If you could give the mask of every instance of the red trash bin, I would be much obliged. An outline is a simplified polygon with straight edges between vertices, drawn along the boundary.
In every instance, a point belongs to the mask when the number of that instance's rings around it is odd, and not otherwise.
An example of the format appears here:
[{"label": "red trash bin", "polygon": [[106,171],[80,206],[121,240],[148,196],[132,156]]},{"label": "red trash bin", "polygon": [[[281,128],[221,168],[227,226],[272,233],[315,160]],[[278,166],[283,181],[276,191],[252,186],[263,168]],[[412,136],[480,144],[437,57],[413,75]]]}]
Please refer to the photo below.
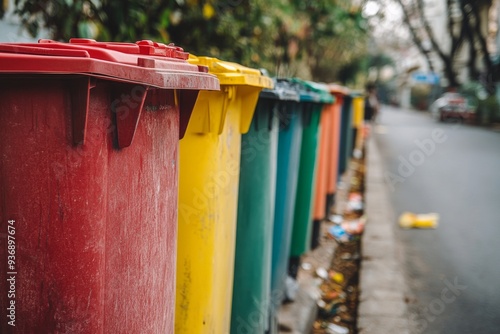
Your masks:
[{"label": "red trash bin", "polygon": [[145,41],[134,43],[100,43],[90,40],[74,39],[69,44],[41,40],[39,44],[0,44],[0,250],[0,306],[2,310],[0,333],[174,333],[175,270],[178,178],[178,139],[183,135],[199,90],[204,89],[219,90],[218,80],[203,68],[186,63],[188,54],[178,47]]}]

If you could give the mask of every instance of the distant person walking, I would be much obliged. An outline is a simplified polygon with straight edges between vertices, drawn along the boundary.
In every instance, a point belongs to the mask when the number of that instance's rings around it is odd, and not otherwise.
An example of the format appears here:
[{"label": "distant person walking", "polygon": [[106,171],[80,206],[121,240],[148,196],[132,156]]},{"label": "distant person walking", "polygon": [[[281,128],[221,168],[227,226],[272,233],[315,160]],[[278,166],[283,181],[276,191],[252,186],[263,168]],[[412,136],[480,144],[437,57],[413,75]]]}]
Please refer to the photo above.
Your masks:
[{"label": "distant person walking", "polygon": [[380,104],[377,96],[375,84],[370,83],[366,85],[366,95],[364,113],[364,121],[369,122],[375,123],[380,109]]}]

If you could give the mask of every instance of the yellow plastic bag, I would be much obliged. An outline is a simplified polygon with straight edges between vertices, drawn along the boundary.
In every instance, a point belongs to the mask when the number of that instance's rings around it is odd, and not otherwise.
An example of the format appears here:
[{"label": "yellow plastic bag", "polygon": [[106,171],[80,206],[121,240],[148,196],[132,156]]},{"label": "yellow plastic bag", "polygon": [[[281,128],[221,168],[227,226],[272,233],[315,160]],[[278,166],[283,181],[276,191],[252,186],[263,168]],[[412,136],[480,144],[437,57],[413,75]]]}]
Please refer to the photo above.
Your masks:
[{"label": "yellow plastic bag", "polygon": [[400,227],[407,229],[414,228],[428,229],[429,228],[437,228],[439,219],[439,215],[437,213],[421,214],[415,214],[410,212],[406,212],[401,215],[399,219],[399,223]]}]

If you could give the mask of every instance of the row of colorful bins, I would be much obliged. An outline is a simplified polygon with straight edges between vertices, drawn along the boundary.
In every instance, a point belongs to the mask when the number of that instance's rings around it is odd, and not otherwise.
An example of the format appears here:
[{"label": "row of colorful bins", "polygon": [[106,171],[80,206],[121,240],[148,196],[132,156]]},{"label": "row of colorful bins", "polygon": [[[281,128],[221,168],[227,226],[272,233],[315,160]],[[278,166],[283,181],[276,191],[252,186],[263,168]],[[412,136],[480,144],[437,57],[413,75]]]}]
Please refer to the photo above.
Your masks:
[{"label": "row of colorful bins", "polygon": [[[3,196],[0,208],[0,228],[10,236],[0,250],[3,282],[14,277],[17,291],[13,300],[8,293],[12,286],[1,285],[0,306],[6,309],[15,304],[13,313],[18,332],[125,333],[274,333],[276,313],[285,296],[286,275],[296,273],[301,255],[317,244],[319,223],[332,205],[338,178],[345,169],[358,125],[351,107],[354,98],[346,88],[294,79],[269,79],[257,70],[212,58],[191,56],[178,47],[145,41],[134,43],[101,43],[85,39],[72,39],[69,44],[43,40],[36,44],[0,44],[0,153],[2,157],[0,184]],[[2,321],[1,332],[9,333],[10,325]]]}]

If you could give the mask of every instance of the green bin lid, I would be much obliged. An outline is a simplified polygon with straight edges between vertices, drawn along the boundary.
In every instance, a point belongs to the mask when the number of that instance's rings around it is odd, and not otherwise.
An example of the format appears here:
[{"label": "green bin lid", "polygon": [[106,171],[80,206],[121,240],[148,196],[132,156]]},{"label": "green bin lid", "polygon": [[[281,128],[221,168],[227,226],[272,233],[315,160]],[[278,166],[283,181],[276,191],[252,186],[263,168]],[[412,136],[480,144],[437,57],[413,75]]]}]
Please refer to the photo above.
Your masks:
[{"label": "green bin lid", "polygon": [[300,99],[299,91],[295,87],[288,79],[273,78],[274,84],[274,89],[263,89],[260,94],[260,98],[273,99],[284,101],[299,101]]},{"label": "green bin lid", "polygon": [[329,92],[328,86],[315,82],[302,80],[298,78],[293,78],[290,80],[298,86],[300,91],[300,102],[311,102],[325,104],[329,104],[334,102],[334,98]]},{"label": "green bin lid", "polygon": [[316,93],[320,95],[320,103],[326,104],[330,104],[334,102],[336,100],[335,99],[330,93],[329,87],[326,84],[308,81],[306,81],[310,90],[314,90]]}]

